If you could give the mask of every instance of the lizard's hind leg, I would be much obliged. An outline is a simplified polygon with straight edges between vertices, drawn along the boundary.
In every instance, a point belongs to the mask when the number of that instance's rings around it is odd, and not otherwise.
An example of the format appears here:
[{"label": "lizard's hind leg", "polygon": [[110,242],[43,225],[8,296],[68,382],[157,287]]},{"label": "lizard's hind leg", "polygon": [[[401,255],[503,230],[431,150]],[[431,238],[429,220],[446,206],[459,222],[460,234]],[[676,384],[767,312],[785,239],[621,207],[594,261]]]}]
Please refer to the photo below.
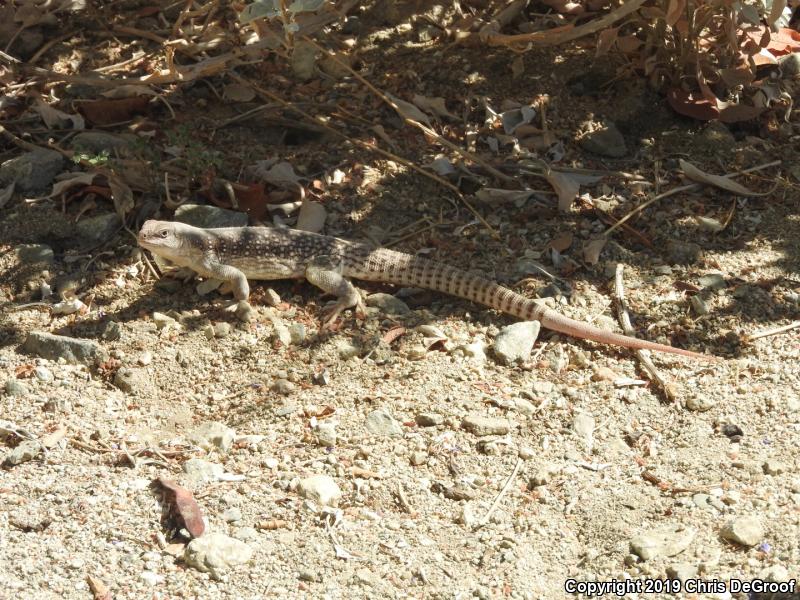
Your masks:
[{"label": "lizard's hind leg", "polygon": [[306,265],[305,277],[311,284],[330,294],[336,296],[337,300],[327,311],[327,315],[323,323],[323,328],[328,328],[336,321],[342,311],[351,308],[355,308],[356,315],[363,319],[366,313],[363,301],[357,288],[343,276],[341,262],[333,257],[325,255],[315,257]]}]

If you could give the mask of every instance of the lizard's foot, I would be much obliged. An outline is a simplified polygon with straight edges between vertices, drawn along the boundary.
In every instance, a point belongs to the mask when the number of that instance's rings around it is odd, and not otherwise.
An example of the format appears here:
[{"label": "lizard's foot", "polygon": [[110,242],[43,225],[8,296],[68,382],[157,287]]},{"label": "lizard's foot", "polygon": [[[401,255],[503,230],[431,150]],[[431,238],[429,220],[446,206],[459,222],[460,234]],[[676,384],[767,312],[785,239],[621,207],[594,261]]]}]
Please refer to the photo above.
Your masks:
[{"label": "lizard's foot", "polygon": [[325,316],[320,331],[332,330],[342,311],[353,307],[356,318],[363,321],[366,317],[366,312],[363,300],[358,292],[354,288],[356,299],[350,296],[340,299],[326,307],[324,311]]},{"label": "lizard's foot", "polygon": [[239,320],[246,323],[251,321],[257,316],[257,311],[251,306],[247,300],[241,300],[229,303],[225,305],[225,310],[234,313]]}]

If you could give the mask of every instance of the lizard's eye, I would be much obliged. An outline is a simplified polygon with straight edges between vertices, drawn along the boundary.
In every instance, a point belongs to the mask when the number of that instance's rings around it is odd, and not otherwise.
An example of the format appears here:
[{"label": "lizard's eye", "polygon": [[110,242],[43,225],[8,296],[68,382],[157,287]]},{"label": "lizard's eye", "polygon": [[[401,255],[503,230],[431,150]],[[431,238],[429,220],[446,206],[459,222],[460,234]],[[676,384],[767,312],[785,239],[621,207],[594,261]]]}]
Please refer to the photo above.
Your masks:
[{"label": "lizard's eye", "polygon": [[167,238],[168,236],[168,232],[166,229],[160,231],[160,237],[163,238]]}]

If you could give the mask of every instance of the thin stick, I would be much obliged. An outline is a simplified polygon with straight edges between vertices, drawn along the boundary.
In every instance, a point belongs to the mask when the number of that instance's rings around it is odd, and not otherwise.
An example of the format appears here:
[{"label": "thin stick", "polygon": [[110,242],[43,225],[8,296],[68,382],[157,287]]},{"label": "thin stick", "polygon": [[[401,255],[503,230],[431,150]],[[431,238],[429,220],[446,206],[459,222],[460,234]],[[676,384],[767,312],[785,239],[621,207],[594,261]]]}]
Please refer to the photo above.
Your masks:
[{"label": "thin stick", "polygon": [[511,474],[508,478],[503,487],[495,498],[492,504],[486,514],[481,520],[477,526],[476,529],[483,527],[487,524],[491,516],[497,507],[501,499],[505,494],[516,477],[521,467],[523,460],[519,457]]},{"label": "thin stick", "polygon": [[[615,276],[615,292],[614,299],[617,307],[618,319],[625,334],[631,337],[635,337],[635,331],[632,325],[624,296],[623,273],[623,265],[619,262],[616,267]],[[637,348],[636,353],[642,365],[652,379],[671,402],[677,403],[677,394],[674,386],[663,377],[650,359],[649,352]]]},{"label": "thin stick", "polygon": [[745,336],[746,341],[752,341],[759,338],[766,337],[783,333],[800,327],[800,321],[796,321],[796,322],[783,326],[771,329],[763,330],[759,332]]},{"label": "thin stick", "polygon": [[[692,191],[701,189],[704,184],[696,183],[677,187],[657,195],[634,209],[615,224],[605,231],[603,235],[607,236],[631,218],[639,213],[649,206],[657,201],[684,191]],[[723,177],[730,178],[782,164],[782,161],[778,160],[740,171],[725,176]]]}]

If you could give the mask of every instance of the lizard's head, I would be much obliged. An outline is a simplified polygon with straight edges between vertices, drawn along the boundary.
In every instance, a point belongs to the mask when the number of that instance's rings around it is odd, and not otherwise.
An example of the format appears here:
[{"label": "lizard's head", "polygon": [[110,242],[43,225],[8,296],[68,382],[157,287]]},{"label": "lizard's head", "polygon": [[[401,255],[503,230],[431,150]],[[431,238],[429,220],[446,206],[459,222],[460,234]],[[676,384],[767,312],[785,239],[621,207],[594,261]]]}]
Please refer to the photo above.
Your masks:
[{"label": "lizard's head", "polygon": [[183,223],[149,220],[142,225],[137,238],[140,246],[164,258],[174,261],[178,260],[187,252],[189,243],[188,236],[192,227]]}]

